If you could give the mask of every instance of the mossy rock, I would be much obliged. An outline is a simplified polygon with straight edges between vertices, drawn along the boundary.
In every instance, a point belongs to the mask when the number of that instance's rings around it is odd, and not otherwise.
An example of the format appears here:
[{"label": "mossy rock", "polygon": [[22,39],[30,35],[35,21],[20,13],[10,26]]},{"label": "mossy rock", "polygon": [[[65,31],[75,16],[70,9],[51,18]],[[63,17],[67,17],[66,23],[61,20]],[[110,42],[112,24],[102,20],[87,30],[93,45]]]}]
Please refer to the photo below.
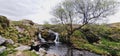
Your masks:
[{"label": "mossy rock", "polygon": [[9,23],[10,23],[8,19],[6,19],[8,18],[4,16],[0,16],[0,25],[4,28],[5,28],[9,27]]}]

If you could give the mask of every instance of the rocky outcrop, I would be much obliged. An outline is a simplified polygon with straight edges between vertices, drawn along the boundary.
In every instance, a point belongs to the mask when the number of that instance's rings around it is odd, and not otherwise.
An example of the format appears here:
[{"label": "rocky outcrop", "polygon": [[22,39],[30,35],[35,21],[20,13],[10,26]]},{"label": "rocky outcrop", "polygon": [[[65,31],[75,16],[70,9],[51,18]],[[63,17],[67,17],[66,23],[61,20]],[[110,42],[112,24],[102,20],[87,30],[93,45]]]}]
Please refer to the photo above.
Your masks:
[{"label": "rocky outcrop", "polygon": [[94,42],[98,43],[100,39],[101,38],[88,29],[83,29],[85,30],[81,30],[81,31],[84,35],[88,41],[90,43],[94,43]]},{"label": "rocky outcrop", "polygon": [[8,19],[6,18],[8,17],[2,16],[0,14],[0,25],[1,25],[3,29],[9,27],[10,23]]},{"label": "rocky outcrop", "polygon": [[50,43],[54,43],[54,41],[56,38],[55,32],[51,30],[48,30],[45,29],[41,30],[41,37],[45,39],[46,42]]},{"label": "rocky outcrop", "polygon": [[6,44],[14,44],[14,41],[11,39],[6,39],[1,36],[0,37],[0,45],[4,44],[6,41]]},{"label": "rocky outcrop", "polygon": [[23,24],[28,25],[34,25],[34,22],[30,20],[24,19],[22,21]]},{"label": "rocky outcrop", "polygon": [[0,37],[0,45],[4,43],[6,40],[6,39],[1,36]]},{"label": "rocky outcrop", "polygon": [[0,53],[3,53],[6,49],[7,48],[3,46],[1,47],[0,48]]}]

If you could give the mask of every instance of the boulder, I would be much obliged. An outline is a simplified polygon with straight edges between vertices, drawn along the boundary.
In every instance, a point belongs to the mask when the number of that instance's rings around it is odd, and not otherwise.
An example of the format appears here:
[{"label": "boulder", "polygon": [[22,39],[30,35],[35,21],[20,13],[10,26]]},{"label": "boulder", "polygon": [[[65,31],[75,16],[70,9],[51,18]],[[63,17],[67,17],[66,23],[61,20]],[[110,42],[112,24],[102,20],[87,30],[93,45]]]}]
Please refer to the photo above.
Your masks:
[{"label": "boulder", "polygon": [[29,50],[31,48],[28,46],[22,45],[16,48],[15,49],[15,50],[24,51],[25,50]]},{"label": "boulder", "polygon": [[56,35],[54,31],[46,29],[42,29],[44,30],[41,30],[41,37],[47,42],[54,43],[55,38],[56,40]]},{"label": "boulder", "polygon": [[43,56],[47,54],[46,50],[45,50],[42,48],[40,48],[39,51],[39,55],[42,56]]},{"label": "boulder", "polygon": [[14,41],[11,39],[6,39],[6,42],[10,44],[14,44]]},{"label": "boulder", "polygon": [[44,38],[47,42],[54,43],[54,41],[56,37],[57,36],[53,33],[49,33],[47,37],[45,38]]},{"label": "boulder", "polygon": [[54,33],[50,33],[48,37],[48,40],[50,40],[54,41],[56,37],[56,36]]},{"label": "boulder", "polygon": [[39,47],[40,49],[39,45],[33,46],[35,45],[31,45],[29,50],[32,50],[39,51]]},{"label": "boulder", "polygon": [[6,40],[6,39],[1,36],[0,37],[0,45],[4,43]]},{"label": "boulder", "polygon": [[3,46],[1,47],[0,48],[0,54],[4,52],[6,49],[6,48],[7,47]]}]

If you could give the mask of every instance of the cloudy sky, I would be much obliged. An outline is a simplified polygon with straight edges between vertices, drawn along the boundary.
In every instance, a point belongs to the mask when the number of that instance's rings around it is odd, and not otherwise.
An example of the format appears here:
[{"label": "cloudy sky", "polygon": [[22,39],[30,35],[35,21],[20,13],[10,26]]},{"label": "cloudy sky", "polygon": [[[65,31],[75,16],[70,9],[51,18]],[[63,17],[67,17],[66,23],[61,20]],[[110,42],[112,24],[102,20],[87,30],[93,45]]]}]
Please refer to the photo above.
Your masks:
[{"label": "cloudy sky", "polygon": [[[2,15],[6,16],[11,20],[16,20],[27,19],[31,20],[36,23],[42,24],[43,23],[46,21],[48,21],[52,18],[54,17],[50,14],[50,12],[55,6],[56,5],[62,1],[63,0],[0,0],[0,15]],[[118,13],[114,15],[109,17],[109,21],[107,22],[111,23],[116,22],[120,22],[120,11],[118,11]]]}]

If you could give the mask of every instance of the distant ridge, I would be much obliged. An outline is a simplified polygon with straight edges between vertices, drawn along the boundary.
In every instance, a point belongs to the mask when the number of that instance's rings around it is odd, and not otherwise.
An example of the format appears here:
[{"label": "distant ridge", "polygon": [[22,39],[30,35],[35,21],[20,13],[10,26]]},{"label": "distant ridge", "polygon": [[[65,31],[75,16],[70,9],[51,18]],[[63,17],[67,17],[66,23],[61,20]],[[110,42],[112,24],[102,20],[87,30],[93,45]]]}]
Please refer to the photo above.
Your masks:
[{"label": "distant ridge", "polygon": [[116,23],[107,24],[111,27],[119,28],[120,30],[120,22],[116,22]]}]

